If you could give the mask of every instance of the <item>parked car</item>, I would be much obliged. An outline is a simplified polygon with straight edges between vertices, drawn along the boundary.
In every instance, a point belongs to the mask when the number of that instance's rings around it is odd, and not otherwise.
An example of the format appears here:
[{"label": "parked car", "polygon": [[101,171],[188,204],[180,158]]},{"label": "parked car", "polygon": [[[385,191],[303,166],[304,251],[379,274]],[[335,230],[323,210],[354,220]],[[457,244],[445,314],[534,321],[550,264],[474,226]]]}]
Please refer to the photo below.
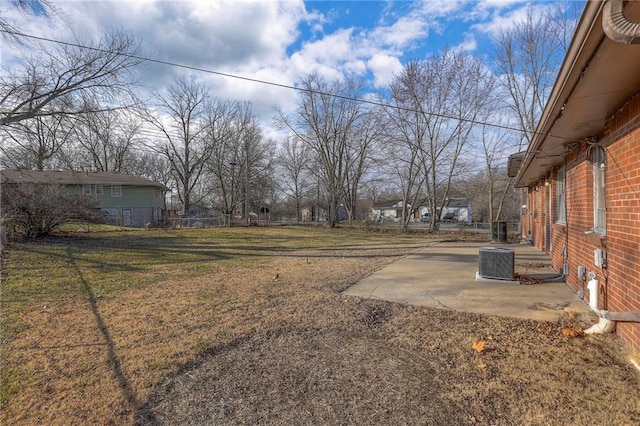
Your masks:
[{"label": "parked car", "polygon": [[455,213],[451,212],[447,213],[446,213],[442,220],[444,222],[456,222],[457,220]]}]

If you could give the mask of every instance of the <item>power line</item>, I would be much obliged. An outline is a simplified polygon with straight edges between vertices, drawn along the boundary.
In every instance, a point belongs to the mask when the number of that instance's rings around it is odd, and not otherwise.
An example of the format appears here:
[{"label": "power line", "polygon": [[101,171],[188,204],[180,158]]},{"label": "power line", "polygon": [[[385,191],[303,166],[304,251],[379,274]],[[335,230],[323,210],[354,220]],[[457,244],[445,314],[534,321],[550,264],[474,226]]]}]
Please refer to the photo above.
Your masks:
[{"label": "power line", "polygon": [[[390,108],[408,112],[417,113],[440,118],[460,121],[475,125],[481,125],[494,128],[522,133],[529,133],[528,131],[511,126],[452,116],[447,114],[428,112],[422,110],[365,99],[362,99],[349,96],[298,87],[290,85],[217,71],[199,67],[172,62],[124,52],[116,52],[106,49],[53,39],[45,37],[32,35],[8,29],[0,29],[1,32],[14,36],[28,38],[73,47],[122,56],[141,61],[147,62],[194,71],[266,85],[302,92],[332,97],[339,99],[362,103],[385,108]],[[564,139],[563,137],[547,134],[546,136]],[[536,135],[536,132],[531,132],[532,135]]]}]

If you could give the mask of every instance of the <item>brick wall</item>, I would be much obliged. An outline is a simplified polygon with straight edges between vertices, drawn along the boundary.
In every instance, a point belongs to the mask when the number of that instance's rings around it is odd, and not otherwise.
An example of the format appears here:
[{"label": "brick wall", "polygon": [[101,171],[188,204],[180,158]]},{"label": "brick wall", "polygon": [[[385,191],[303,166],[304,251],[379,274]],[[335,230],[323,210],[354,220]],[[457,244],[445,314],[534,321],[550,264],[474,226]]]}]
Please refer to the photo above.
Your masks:
[{"label": "brick wall", "polygon": [[[555,170],[548,176],[552,181],[551,190],[544,187],[544,177],[537,183],[538,191],[531,187],[529,195],[530,214],[523,217],[523,230],[531,232],[535,247],[547,252],[549,233],[551,229],[551,257],[554,269],[561,271],[564,263],[569,265],[567,283],[573,291],[584,290],[585,300],[590,300],[585,281],[578,280],[577,271],[579,265],[585,266],[587,271],[594,271],[600,284],[599,307],[612,312],[640,311],[640,94],[630,101],[608,120],[606,133],[601,135],[599,143],[606,151],[605,178],[607,221],[605,238],[599,238],[598,234],[588,233],[594,226],[593,187],[594,178],[593,165],[588,159],[589,144],[585,141],[566,157],[566,224],[557,223],[556,210],[557,174]],[[640,323],[617,322],[617,334],[635,350],[640,351]],[[605,268],[597,268],[594,263],[594,248],[606,249],[607,261]]]},{"label": "brick wall", "polygon": [[[608,310],[613,312],[622,311],[640,311],[640,96],[636,96],[610,119],[608,125],[609,131],[607,135],[613,142],[607,148],[606,170],[607,236],[608,305]],[[640,323],[618,323],[617,332],[626,341],[631,342],[634,347],[640,351]]]}]

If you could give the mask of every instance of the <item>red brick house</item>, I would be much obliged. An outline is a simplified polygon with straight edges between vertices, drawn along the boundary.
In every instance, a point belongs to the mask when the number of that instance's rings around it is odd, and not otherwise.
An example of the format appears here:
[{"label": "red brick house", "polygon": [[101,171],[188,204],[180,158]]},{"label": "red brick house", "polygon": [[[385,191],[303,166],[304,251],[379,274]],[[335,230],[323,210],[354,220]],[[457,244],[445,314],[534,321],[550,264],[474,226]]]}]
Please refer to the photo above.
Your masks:
[{"label": "red brick house", "polygon": [[[555,269],[564,273],[568,286],[596,308],[602,318],[601,323],[615,324],[618,335],[634,349],[640,351],[640,2],[632,1],[588,1],[532,141],[526,152],[512,155],[508,167],[518,186],[525,189],[522,212],[523,235],[529,237],[534,246],[550,254]],[[598,284],[591,283],[590,272],[594,274]]]}]

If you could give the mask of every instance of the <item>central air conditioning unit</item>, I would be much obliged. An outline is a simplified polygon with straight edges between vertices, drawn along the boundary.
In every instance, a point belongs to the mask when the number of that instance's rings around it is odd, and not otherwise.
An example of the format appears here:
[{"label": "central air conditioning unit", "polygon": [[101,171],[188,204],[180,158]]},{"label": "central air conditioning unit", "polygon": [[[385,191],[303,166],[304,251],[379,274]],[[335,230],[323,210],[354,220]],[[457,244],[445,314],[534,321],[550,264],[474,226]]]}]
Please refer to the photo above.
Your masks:
[{"label": "central air conditioning unit", "polygon": [[513,280],[514,276],[514,249],[494,247],[481,247],[479,250],[479,268],[478,275],[484,278],[502,279],[509,280]]}]

